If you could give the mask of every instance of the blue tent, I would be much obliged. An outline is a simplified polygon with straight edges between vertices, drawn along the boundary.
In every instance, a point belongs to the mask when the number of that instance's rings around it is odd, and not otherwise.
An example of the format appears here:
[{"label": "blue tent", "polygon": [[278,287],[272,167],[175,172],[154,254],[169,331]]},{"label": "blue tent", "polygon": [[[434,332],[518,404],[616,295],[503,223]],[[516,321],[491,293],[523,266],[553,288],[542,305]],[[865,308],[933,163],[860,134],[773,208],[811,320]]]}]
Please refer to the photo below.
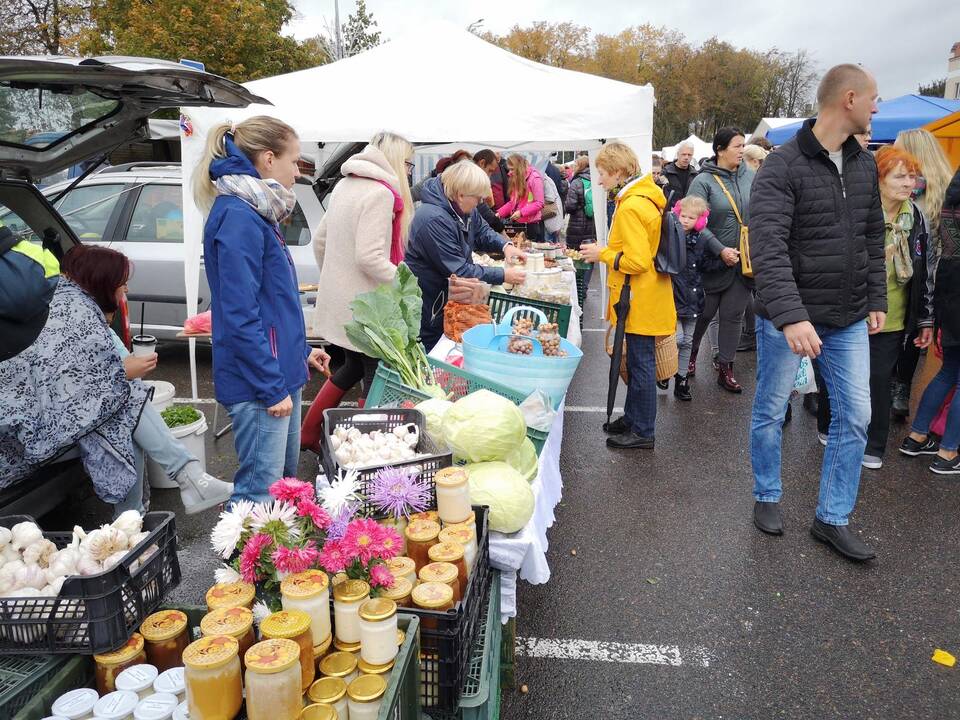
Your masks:
[{"label": "blue tent", "polygon": [[[892,143],[901,130],[918,128],[960,110],[960,100],[948,100],[943,98],[915,95],[911,94],[878,103],[878,111],[872,118],[872,143]],[[803,123],[798,122],[769,131],[766,138],[775,145],[782,144],[794,136]]]}]

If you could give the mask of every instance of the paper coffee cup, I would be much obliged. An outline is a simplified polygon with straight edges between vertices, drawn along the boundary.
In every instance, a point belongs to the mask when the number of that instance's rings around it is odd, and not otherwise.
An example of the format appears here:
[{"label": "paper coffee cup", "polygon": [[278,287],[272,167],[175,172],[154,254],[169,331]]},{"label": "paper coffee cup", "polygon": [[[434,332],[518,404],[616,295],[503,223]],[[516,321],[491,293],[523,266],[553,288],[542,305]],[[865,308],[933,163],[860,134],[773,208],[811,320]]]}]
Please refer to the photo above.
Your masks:
[{"label": "paper coffee cup", "polygon": [[135,356],[148,356],[154,354],[157,341],[156,336],[145,334],[143,335],[135,335],[132,339],[132,354]]}]

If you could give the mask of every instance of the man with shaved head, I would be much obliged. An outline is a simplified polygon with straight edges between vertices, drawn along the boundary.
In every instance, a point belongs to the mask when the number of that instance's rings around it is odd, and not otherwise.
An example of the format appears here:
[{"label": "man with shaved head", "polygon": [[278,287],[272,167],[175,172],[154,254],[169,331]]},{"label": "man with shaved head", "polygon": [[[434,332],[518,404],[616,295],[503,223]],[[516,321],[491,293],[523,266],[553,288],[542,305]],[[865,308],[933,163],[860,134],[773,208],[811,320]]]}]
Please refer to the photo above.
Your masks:
[{"label": "man with shaved head", "polygon": [[845,64],[830,68],[818,87],[818,117],[805,121],[797,135],[767,157],[752,187],[750,241],[757,296],[757,383],[751,425],[751,456],[754,480],[754,525],[768,535],[782,535],[781,445],[783,417],[803,357],[815,358],[828,391],[832,416],[820,479],[819,499],[810,533],[849,560],[864,561],[876,556],[847,523],[856,501],[871,412],[869,385],[869,335],[882,331],[887,307],[884,249],[884,219],[879,196],[877,169],[872,155],[854,137],[869,130],[877,99],[877,81],[859,65]]}]

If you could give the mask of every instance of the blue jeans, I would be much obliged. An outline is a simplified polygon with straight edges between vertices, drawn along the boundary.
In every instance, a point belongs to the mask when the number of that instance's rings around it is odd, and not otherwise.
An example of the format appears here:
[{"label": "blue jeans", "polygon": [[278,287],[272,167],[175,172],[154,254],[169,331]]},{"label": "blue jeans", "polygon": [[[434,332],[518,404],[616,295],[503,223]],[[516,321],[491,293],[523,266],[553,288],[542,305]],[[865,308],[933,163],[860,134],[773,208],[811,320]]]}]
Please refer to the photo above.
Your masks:
[{"label": "blue jeans", "polygon": [[951,388],[957,388],[949,406],[945,430],[940,445],[942,449],[950,452],[957,450],[960,443],[960,346],[944,346],[943,351],[943,366],[927,386],[922,397],[911,429],[917,433],[926,435],[932,423]]},{"label": "blue jeans", "polygon": [[[816,325],[816,330],[823,344],[817,363],[829,393],[831,419],[821,475],[816,518],[827,524],[846,525],[856,501],[871,409],[869,385],[870,369],[869,343],[866,322],[859,321],[843,329]],[[783,335],[770,320],[757,316],[757,383],[751,422],[751,457],[754,479],[754,498],[761,502],[779,502],[782,494],[781,471],[781,447],[783,419],[801,359],[791,351]]]},{"label": "blue jeans", "polygon": [[635,433],[646,438],[654,438],[657,402],[655,351],[655,337],[627,333],[626,338],[627,366],[629,379],[624,407],[625,416],[628,424]]},{"label": "blue jeans", "polygon": [[259,401],[247,401],[225,406],[232,420],[235,449],[238,456],[239,466],[234,478],[234,490],[230,503],[243,499],[255,502],[268,502],[272,500],[268,490],[269,486],[282,477],[296,477],[300,453],[301,389],[291,394],[293,408],[290,416],[281,418],[270,416],[267,412],[267,406]]}]

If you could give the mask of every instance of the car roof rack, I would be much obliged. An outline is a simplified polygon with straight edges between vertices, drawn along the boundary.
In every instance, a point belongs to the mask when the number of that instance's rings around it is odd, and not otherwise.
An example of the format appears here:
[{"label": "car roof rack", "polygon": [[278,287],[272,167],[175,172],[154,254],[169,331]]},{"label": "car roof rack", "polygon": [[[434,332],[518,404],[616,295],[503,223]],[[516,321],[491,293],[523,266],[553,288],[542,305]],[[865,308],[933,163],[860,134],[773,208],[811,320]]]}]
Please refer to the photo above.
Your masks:
[{"label": "car roof rack", "polygon": [[181,168],[181,163],[177,161],[143,161],[141,162],[130,162],[106,167],[100,170],[97,174],[129,172],[136,169],[166,167]]}]

